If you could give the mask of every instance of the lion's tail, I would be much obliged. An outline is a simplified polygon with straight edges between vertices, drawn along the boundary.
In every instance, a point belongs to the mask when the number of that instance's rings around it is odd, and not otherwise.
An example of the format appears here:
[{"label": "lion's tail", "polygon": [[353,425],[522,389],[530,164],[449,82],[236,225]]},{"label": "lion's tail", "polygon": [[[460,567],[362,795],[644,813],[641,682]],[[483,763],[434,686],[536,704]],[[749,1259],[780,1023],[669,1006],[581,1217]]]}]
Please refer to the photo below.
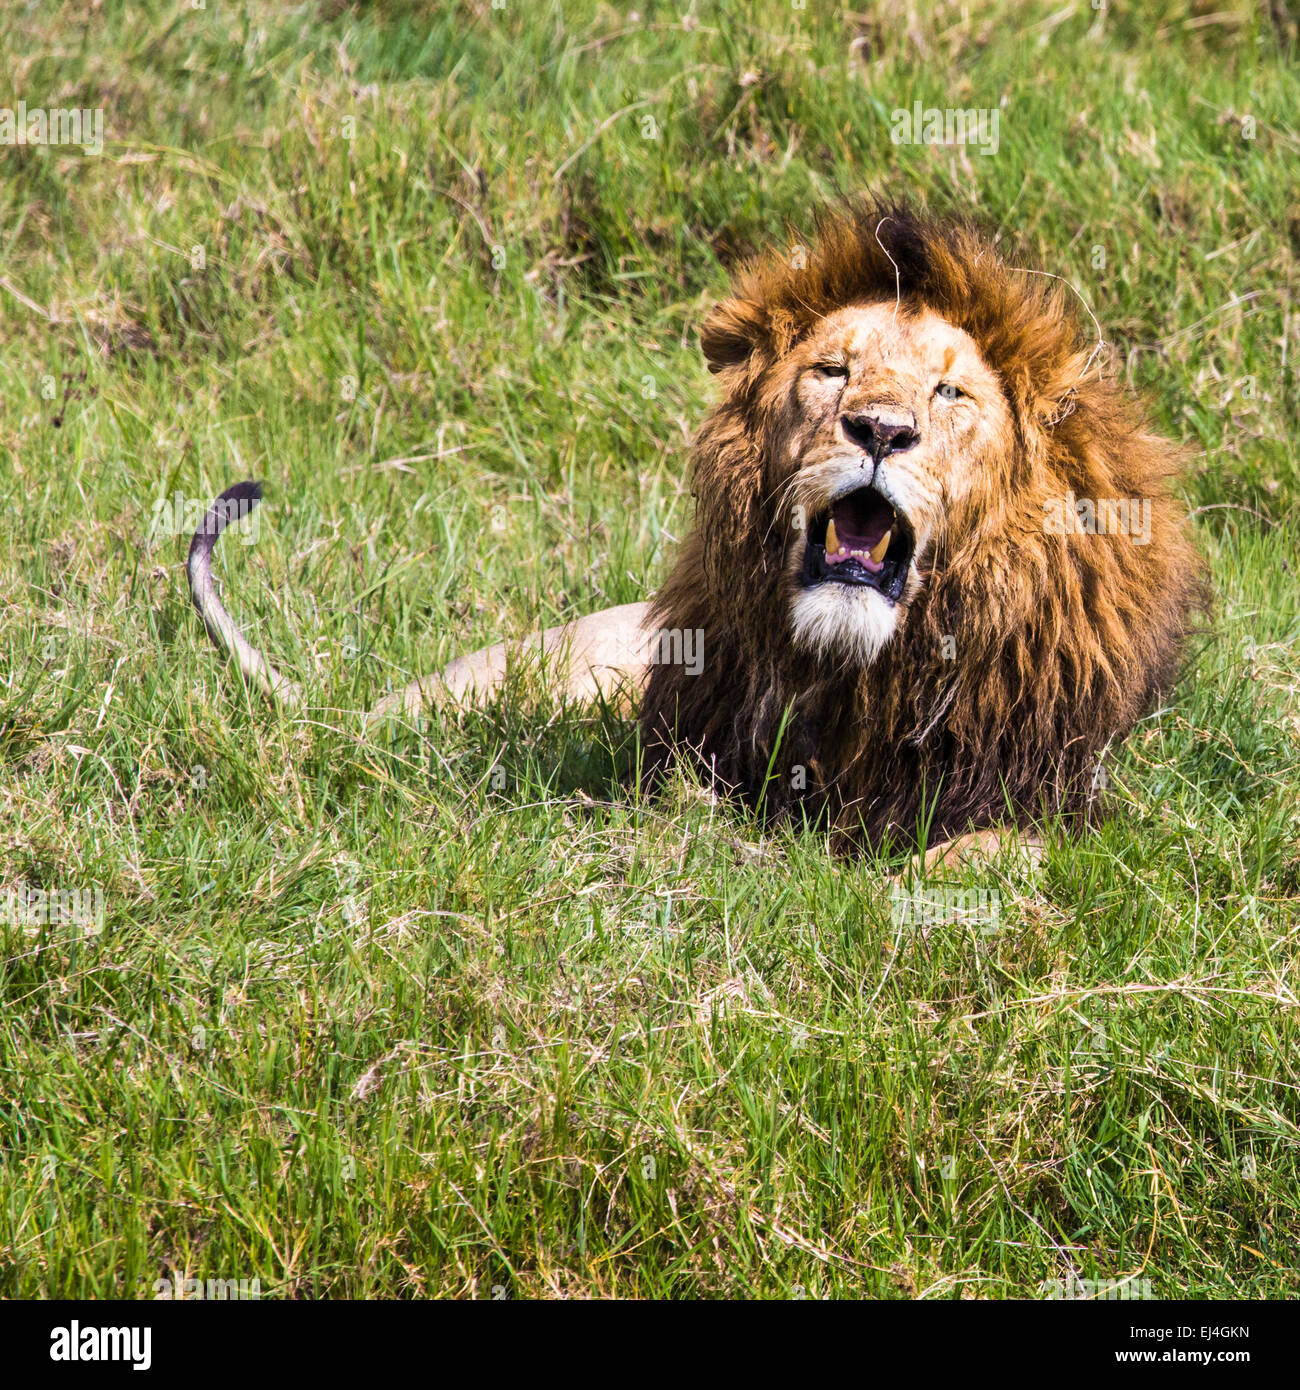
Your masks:
[{"label": "lion's tail", "polygon": [[216,544],[230,520],[248,515],[262,498],[262,484],[251,480],[238,483],[227,489],[212,503],[191,542],[187,565],[191,597],[210,637],[219,650],[235,659],[244,678],[256,686],[270,699],[288,708],[301,704],[301,687],[277,671],[247,640],[219,598],[211,571],[211,557]]}]

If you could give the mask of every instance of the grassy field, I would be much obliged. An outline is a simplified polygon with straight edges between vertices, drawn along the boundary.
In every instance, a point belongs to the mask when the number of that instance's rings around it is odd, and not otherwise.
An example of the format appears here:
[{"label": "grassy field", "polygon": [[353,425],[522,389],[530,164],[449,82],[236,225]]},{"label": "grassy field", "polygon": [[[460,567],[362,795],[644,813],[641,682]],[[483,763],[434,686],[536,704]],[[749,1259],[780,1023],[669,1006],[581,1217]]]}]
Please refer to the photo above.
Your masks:
[{"label": "grassy field", "polygon": [[[1297,33],[1283,6],[1232,0],[860,5],[507,3],[133,5],[108,0],[0,13],[0,106],[102,108],[104,148],[0,147],[0,888],[97,893],[102,930],[9,909],[0,921],[0,1295],[151,1296],[159,1279],[254,1279],[263,1296],[1037,1297],[1053,1279],[1148,1281],[1153,1296],[1296,1297],[1300,1158],[1300,583]],[[391,744],[364,737],[356,714],[382,689],[496,637],[651,594],[691,519],[685,446],[712,397],[695,332],[739,258],[801,237],[823,198],[866,188],[980,216],[1026,264],[1067,276],[1093,307],[1110,345],[1106,366],[1146,392],[1158,424],[1190,447],[1186,499],[1212,570],[1217,609],[1174,696],[1117,752],[1108,823],[1071,842],[1053,830],[1039,874],[1010,862],[958,874],[954,886],[997,894],[1001,921],[895,926],[888,860],[834,861],[817,832],[764,826],[680,779],[653,799],[630,791],[636,731],[610,714],[503,704]],[[248,694],[208,646],[183,582],[183,506],[248,475],[268,482],[255,544],[228,537],[216,562],[231,608],[310,693],[304,714],[278,715]],[[891,143],[891,111],[913,104],[998,110],[997,151]]]}]

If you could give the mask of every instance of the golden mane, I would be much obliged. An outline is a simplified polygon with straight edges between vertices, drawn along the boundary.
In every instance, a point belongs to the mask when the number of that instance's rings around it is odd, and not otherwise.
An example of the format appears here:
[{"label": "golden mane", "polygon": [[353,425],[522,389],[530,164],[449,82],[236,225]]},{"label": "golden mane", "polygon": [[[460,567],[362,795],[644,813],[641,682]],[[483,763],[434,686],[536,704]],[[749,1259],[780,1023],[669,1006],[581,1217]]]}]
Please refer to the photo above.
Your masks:
[{"label": "golden mane", "polygon": [[[1058,280],[1016,269],[969,223],[927,221],[900,207],[857,204],[823,215],[813,248],[800,257],[762,257],[739,274],[733,296],[714,309],[701,332],[703,350],[724,394],[699,431],[691,462],[697,521],[653,607],[653,626],[703,632],[708,656],[697,676],[671,663],[652,667],[640,718],[652,768],[687,750],[716,778],[769,811],[824,816],[848,839],[913,841],[924,826],[932,841],[976,826],[1085,809],[1094,797],[1100,758],[1172,685],[1196,610],[1206,602],[1201,569],[1170,487],[1182,464],[1178,447],[1151,431],[1132,395],[1093,366],[1072,295]],[[774,367],[825,315],[844,306],[896,300],[904,313],[926,307],[969,334],[1002,385],[1014,425],[969,514],[953,517],[943,544],[916,558],[924,584],[903,628],[870,667],[849,671],[791,647],[779,598],[783,549],[790,534],[777,503],[791,466],[770,447],[781,407],[769,388]],[[1050,529],[1044,521],[1054,503],[1076,498],[1150,501],[1150,542]]]}]

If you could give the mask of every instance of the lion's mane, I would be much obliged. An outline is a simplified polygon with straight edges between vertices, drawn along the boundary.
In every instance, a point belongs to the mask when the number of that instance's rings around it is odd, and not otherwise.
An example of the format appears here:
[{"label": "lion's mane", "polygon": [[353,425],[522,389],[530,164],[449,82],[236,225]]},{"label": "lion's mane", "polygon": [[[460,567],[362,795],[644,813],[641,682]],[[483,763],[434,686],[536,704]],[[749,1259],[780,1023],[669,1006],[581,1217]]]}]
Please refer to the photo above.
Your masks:
[{"label": "lion's mane", "polygon": [[[923,220],[904,209],[857,204],[825,213],[806,256],[760,258],[704,323],[701,345],[724,395],[698,432],[691,461],[696,523],[653,607],[652,627],[704,631],[704,667],[698,675],[680,663],[652,667],[640,719],[651,769],[688,749],[710,776],[768,811],[827,817],[843,842],[936,840],[976,826],[1080,812],[1092,803],[1104,751],[1146,714],[1174,680],[1195,615],[1206,600],[1201,567],[1186,535],[1184,510],[1169,489],[1181,466],[1179,449],[1152,431],[1131,395],[1092,364],[1073,298],[1058,280],[1012,268],[969,223]],[[781,585],[783,549],[792,539],[776,503],[791,468],[771,446],[780,406],[771,390],[773,367],[828,311],[896,297],[906,305],[926,306],[971,335],[1002,385],[1015,424],[969,516],[931,552],[916,556],[924,585],[899,632],[870,668],[850,671],[793,647]],[[1071,494],[1078,498],[1151,499],[1151,539],[1049,532],[1044,504]]]}]

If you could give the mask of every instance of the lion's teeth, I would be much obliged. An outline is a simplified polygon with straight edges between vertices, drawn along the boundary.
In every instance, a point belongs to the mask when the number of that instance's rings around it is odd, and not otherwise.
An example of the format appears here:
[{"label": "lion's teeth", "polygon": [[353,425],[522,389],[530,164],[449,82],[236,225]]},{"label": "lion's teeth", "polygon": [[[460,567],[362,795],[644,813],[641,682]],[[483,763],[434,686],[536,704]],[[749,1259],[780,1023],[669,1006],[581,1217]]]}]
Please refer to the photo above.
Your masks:
[{"label": "lion's teeth", "polygon": [[892,536],[892,528],[889,528],[870,552],[870,557],[873,563],[881,563],[888,549]]},{"label": "lion's teeth", "polygon": [[838,553],[840,547],[833,519],[828,521],[826,536],[825,551],[828,556]]}]

